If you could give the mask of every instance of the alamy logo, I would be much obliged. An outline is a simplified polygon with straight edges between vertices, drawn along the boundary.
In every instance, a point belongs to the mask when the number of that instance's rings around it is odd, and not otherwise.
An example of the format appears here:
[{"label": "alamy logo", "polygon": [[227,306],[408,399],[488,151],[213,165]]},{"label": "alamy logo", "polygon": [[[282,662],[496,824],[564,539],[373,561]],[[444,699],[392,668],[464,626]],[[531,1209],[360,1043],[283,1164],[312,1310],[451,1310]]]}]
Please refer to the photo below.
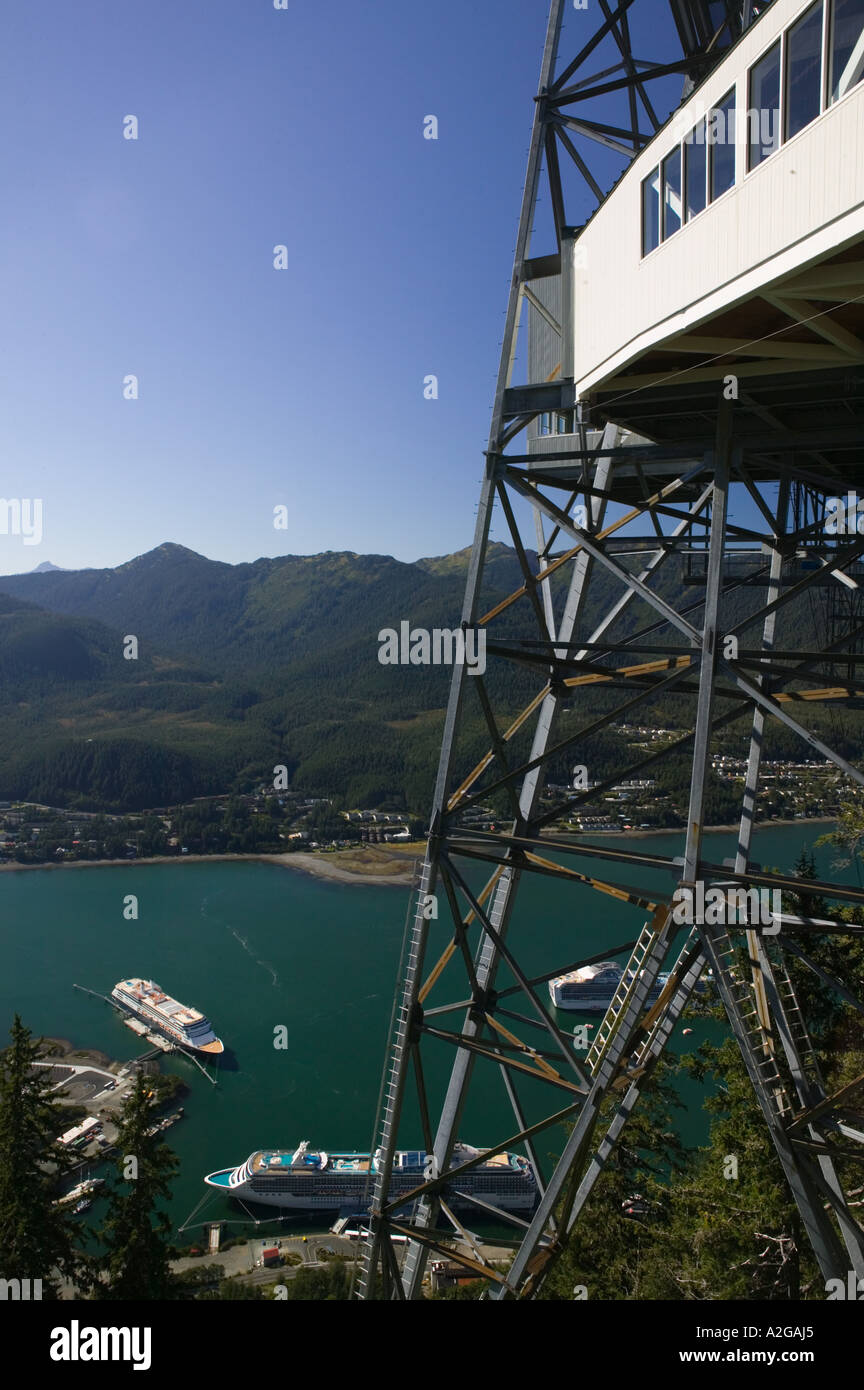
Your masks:
[{"label": "alamy logo", "polygon": [[151,1344],[152,1332],[151,1328],[108,1327],[80,1326],[78,1320],[72,1320],[70,1327],[55,1327],[51,1333],[50,1358],[55,1361],[132,1361],[134,1370],[148,1370],[151,1365]]},{"label": "alamy logo", "polygon": [[32,1280],[28,1278],[22,1279],[15,1278],[11,1279],[0,1278],[0,1301],[40,1301],[42,1297],[42,1279]]},{"label": "alamy logo", "polygon": [[864,1279],[858,1279],[854,1271],[850,1270],[847,1274],[846,1282],[839,1278],[831,1278],[826,1282],[825,1287],[828,1301],[864,1301]]},{"label": "alamy logo", "polygon": [[717,886],[706,889],[703,881],[697,881],[695,885],[681,885],[675,891],[672,902],[672,920],[678,925],[744,925],[764,928],[764,935],[774,935],[780,932],[781,900],[780,890]]},{"label": "alamy logo", "polygon": [[43,499],[15,498],[0,498],[0,535],[9,535],[22,536],[24,545],[36,545],[41,544],[43,533]]},{"label": "alamy logo", "polygon": [[864,499],[860,499],[855,492],[850,491],[845,497],[830,497],[826,499],[826,512],[824,526],[827,535],[864,534]]},{"label": "alamy logo", "polygon": [[398,634],[395,629],[382,629],[378,635],[379,648],[378,659],[381,664],[422,665],[467,665],[469,675],[483,675],[486,668],[486,629],[467,628],[451,630],[447,629],[411,629],[409,621],[401,621]]},{"label": "alamy logo", "polygon": [[689,145],[728,146],[735,145],[739,127],[743,130],[748,144],[771,150],[778,144],[779,108],[747,108],[740,123],[734,106],[721,106],[708,109],[689,106],[677,114],[671,125],[672,137],[676,143],[683,142]]}]

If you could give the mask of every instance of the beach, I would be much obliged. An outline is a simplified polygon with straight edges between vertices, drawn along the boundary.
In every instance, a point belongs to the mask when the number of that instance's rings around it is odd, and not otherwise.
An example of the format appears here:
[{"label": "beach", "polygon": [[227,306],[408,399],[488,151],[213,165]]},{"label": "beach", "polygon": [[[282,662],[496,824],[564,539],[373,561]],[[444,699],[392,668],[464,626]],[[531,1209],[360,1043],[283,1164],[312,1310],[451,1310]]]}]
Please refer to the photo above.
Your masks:
[{"label": "beach", "polygon": [[[418,860],[422,861],[426,842],[402,847],[381,855],[382,846],[369,846],[357,851],[322,853],[300,851],[270,854],[264,853],[163,855],[144,858],[81,860],[66,860],[54,863],[23,864],[10,862],[0,864],[0,873],[67,870],[95,868],[139,868],[143,866],[173,864],[200,864],[257,862],[309,874],[318,878],[348,884],[363,884],[381,886],[411,885],[414,880],[413,864]],[[340,863],[340,858],[350,862],[350,866]]]},{"label": "beach", "polygon": [[[354,849],[331,852],[299,851],[279,853],[211,854],[166,855],[137,859],[70,860],[57,863],[33,864],[0,863],[0,873],[6,872],[92,868],[99,867],[137,867],[160,864],[194,863],[198,864],[258,862],[292,870],[335,883],[377,886],[411,886],[415,880],[415,864],[421,864],[425,854],[425,842],[418,841],[406,844],[364,845]],[[592,831],[574,835],[566,832],[542,832],[540,839],[581,842],[601,837],[640,839],[663,835],[684,836],[684,826],[676,828]],[[760,830],[787,827],[830,826],[836,824],[836,817],[813,817],[757,821],[755,828]],[[737,833],[738,824],[706,826],[704,834]]]}]

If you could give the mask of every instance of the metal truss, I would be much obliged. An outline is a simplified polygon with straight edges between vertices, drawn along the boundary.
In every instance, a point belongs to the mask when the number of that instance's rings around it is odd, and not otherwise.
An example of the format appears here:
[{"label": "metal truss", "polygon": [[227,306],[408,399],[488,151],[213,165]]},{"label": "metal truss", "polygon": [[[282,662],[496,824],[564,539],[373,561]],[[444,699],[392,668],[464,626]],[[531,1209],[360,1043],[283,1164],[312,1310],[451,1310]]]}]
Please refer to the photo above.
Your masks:
[{"label": "metal truss", "polygon": [[[600,0],[600,25],[571,63],[557,62],[564,0],[553,0],[544,51],[486,465],[462,614],[463,625],[485,630],[488,667],[482,677],[454,667],[425,861],[405,948],[379,1119],[379,1157],[359,1297],[418,1298],[430,1252],[488,1276],[495,1298],[531,1298],[562,1249],[704,971],[709,968],[808,1237],[825,1278],[864,1273],[864,1235],[837,1174],[838,1161],[864,1156],[855,1096],[864,1079],[829,1095],[790,976],[788,957],[803,961],[843,1000],[862,1011],[851,981],[832,978],[808,957],[808,938],[830,932],[864,935],[864,926],[784,914],[774,935],[746,921],[718,926],[697,919],[685,933],[671,915],[675,890],[702,884],[799,891],[800,879],[762,870],[750,855],[766,732],[779,722],[856,789],[864,774],[808,724],[810,709],[864,698],[863,613],[855,604],[829,605],[833,622],[804,650],[777,642],[778,619],[836,586],[854,590],[864,555],[862,536],[825,538],[825,498],[852,484],[864,417],[842,388],[843,412],[831,408],[839,386],[828,372],[816,393],[825,413],[790,429],[782,407],[800,394],[793,379],[768,384],[776,399],[769,410],[751,378],[742,402],[725,400],[718,382],[683,388],[672,411],[662,390],[631,392],[625,420],[601,396],[552,453],[536,438],[522,454],[506,450],[540,411],[573,409],[573,379],[511,385],[521,305],[547,314],[529,282],[560,273],[569,293],[561,244],[569,234],[557,156],[562,146],[599,199],[603,192],[570,136],[602,141],[632,156],[648,138],[637,123],[660,124],[645,85],[670,71],[698,81],[758,12],[758,6],[670,2],[683,53],[666,63],[643,63],[631,53],[627,0],[615,9]],[[626,779],[683,754],[690,763],[684,856],[665,856],[609,841],[598,848],[554,831],[561,818]],[[633,938],[600,954],[583,927],[569,959],[535,960],[545,941],[542,920],[527,929],[514,910],[520,888],[531,874],[614,897],[634,908]],[[513,1148],[528,1154],[539,1183],[539,1206],[526,1221],[473,1197],[475,1208],[512,1226],[513,1261],[506,1273],[492,1267],[447,1201],[462,1172]],[[602,771],[596,786],[554,798],[546,788],[596,734],[669,697],[688,702],[689,722],[669,744]],[[705,854],[702,827],[712,748],[723,729],[749,726],[749,751],[735,861],[715,865]],[[627,959],[621,983],[588,1051],[577,1052],[542,997],[550,978],[616,953]],[[502,1087],[514,1119],[480,1154],[450,1166],[471,1092]],[[507,598],[485,608],[482,581],[494,506],[508,526],[524,582]],[[430,1169],[410,1194],[392,1183],[401,1117],[409,1103],[419,1116]],[[559,248],[549,256],[531,256],[531,226],[545,168]],[[563,114],[570,104],[618,90],[629,114],[617,127]],[[528,673],[534,692],[520,710],[503,700],[496,672]],[[487,753],[466,758],[463,736],[468,703],[489,732]],[[506,799],[505,825],[474,829],[463,816],[491,799]],[[864,890],[831,882],[807,882],[807,891],[844,904],[864,904]],[[663,871],[667,887],[644,891],[616,882],[615,869]],[[536,1140],[566,1121],[570,1132],[559,1159],[543,1166]],[[614,43],[620,62],[589,77],[576,77],[605,41]],[[428,1059],[436,1049],[452,1053],[447,1088],[435,1094]],[[756,522],[734,525],[728,512],[731,489],[746,490]],[[410,1239],[401,1269],[389,1237],[396,1232]],[[664,582],[687,571],[696,588]],[[631,434],[633,415],[654,425]],[[709,18],[723,9],[719,31]]]}]

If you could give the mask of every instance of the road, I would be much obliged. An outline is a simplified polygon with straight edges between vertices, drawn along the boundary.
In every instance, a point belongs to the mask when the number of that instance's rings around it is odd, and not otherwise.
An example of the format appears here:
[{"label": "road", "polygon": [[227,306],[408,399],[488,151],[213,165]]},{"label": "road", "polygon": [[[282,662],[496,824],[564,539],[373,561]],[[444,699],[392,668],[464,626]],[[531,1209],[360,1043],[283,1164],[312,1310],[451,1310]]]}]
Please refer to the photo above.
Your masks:
[{"label": "road", "polygon": [[[201,1256],[184,1257],[171,1263],[173,1271],[178,1272],[218,1263],[227,1277],[242,1277],[249,1283],[267,1283],[293,1277],[297,1270],[304,1266],[316,1266],[325,1262],[319,1257],[323,1246],[332,1253],[354,1257],[357,1253],[359,1243],[327,1233],[305,1237],[255,1238],[244,1245],[239,1245],[213,1255],[206,1252]],[[262,1251],[277,1245],[283,1255],[299,1255],[301,1263],[265,1268],[261,1265]]]}]

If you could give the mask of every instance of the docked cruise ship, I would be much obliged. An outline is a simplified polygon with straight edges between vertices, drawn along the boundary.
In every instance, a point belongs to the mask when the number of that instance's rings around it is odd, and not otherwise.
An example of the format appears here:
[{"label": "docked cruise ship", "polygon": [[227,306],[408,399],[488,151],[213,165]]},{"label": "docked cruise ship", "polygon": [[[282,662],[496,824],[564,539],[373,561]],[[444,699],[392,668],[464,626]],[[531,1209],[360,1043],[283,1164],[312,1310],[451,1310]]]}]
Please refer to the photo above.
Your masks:
[{"label": "docked cruise ship", "polygon": [[[296,1210],[342,1210],[357,1214],[368,1211],[380,1152],[329,1152],[311,1149],[305,1140],[294,1150],[265,1150],[255,1152],[239,1167],[220,1170],[207,1175],[204,1182],[231,1197]],[[522,1156],[507,1152],[492,1156],[483,1163],[459,1175],[445,1190],[448,1205],[470,1206],[470,1196],[509,1212],[532,1212],[537,1199],[537,1185],[531,1164]],[[391,1195],[414,1190],[425,1181],[427,1154],[423,1151],[397,1151],[390,1187]],[[455,1168],[481,1152],[465,1144],[456,1144],[450,1164]]]},{"label": "docked cruise ship", "polygon": [[[610,1004],[623,974],[623,967],[614,961],[609,960],[590,965],[586,965],[549,980],[549,992],[552,1003],[560,1010],[593,1013],[605,1012]],[[668,978],[668,972],[659,975],[649,996],[648,1003],[655,1002]]]},{"label": "docked cruise ship", "polygon": [[151,1030],[186,1048],[211,1056],[224,1052],[224,1044],[216,1035],[209,1021],[200,1011],[187,1007],[165,993],[154,983],[137,977],[119,981],[112,991],[112,999],[142,1022]]}]

